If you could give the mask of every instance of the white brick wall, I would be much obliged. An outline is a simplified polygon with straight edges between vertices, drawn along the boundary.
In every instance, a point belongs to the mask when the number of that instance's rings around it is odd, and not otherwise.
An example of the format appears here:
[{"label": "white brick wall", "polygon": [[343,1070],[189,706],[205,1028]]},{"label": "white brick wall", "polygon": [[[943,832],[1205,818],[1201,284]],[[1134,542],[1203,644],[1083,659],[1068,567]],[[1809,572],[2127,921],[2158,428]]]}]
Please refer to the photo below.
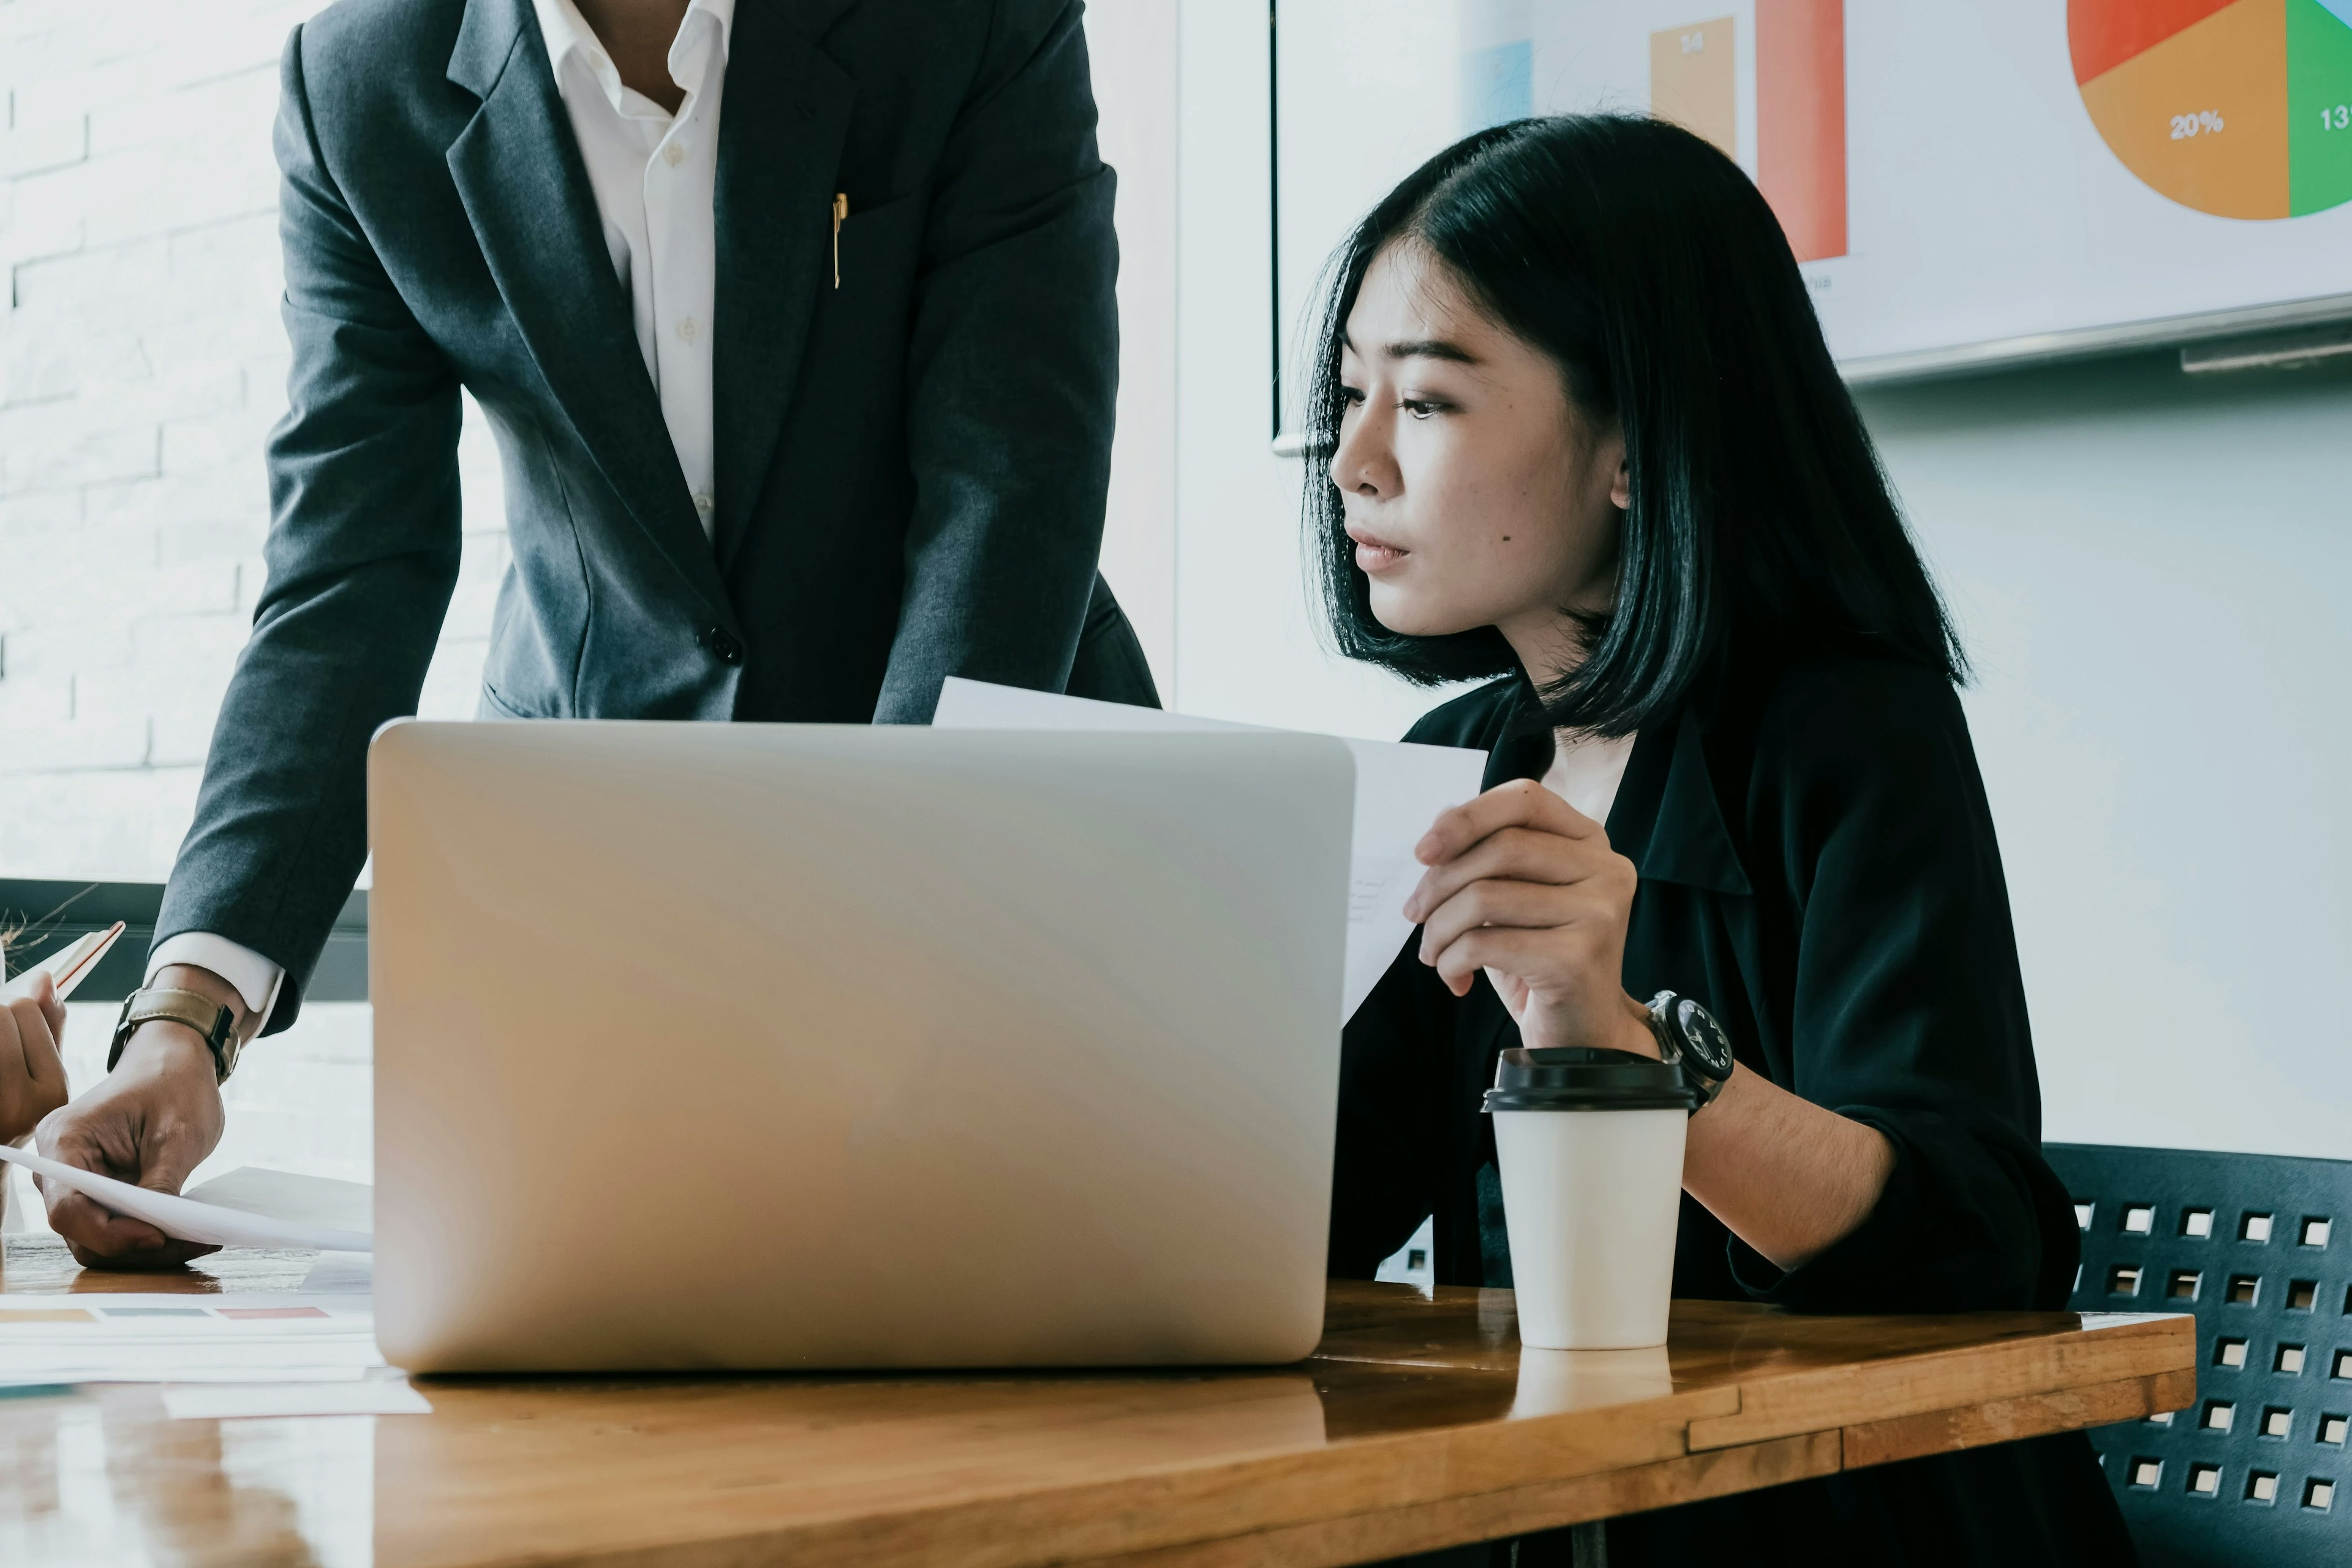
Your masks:
[{"label": "white brick wall", "polygon": [[[263,580],[260,552],[268,521],[261,442],[285,408],[276,173],[268,142],[284,37],[320,0],[0,0],[0,875],[161,879],[186,828],[214,716]],[[460,587],[422,706],[432,716],[470,716],[504,548],[495,453],[470,407],[464,455],[467,532]]]}]

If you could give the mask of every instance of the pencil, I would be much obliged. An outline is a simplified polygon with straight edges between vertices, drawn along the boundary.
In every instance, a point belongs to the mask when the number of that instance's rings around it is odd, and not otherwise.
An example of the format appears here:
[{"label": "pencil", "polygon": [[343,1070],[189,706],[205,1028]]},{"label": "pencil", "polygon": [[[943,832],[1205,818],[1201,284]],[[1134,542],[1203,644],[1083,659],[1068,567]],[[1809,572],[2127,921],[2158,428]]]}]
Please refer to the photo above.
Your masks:
[{"label": "pencil", "polygon": [[[124,921],[118,921],[106,931],[90,932],[26,973],[40,972],[51,975],[57,997],[62,1002],[89,974],[126,929]],[[9,989],[16,990],[26,976],[21,976]]]}]

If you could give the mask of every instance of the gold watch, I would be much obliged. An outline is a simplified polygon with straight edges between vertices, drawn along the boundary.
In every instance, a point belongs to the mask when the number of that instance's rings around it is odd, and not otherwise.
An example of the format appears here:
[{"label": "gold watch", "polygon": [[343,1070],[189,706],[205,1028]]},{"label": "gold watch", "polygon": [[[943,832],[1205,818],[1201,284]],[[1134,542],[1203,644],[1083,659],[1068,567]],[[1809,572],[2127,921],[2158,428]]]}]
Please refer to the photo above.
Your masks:
[{"label": "gold watch", "polygon": [[234,1009],[195,991],[159,987],[139,989],[127,997],[116,1026],[107,1062],[108,1070],[112,1072],[131,1034],[142,1024],[152,1021],[171,1021],[185,1026],[202,1037],[215,1062],[217,1082],[225,1082],[235,1068],[241,1047],[236,1030]]}]

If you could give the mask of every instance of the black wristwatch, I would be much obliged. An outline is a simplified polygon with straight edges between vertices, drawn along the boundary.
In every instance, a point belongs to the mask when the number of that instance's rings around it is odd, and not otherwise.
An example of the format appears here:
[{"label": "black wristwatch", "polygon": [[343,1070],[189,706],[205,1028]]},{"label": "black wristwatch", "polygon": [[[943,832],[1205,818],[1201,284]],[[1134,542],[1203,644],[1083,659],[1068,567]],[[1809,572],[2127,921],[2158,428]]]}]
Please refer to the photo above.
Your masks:
[{"label": "black wristwatch", "polygon": [[1732,1075],[1736,1063],[1731,1043],[1719,1024],[1700,1003],[1670,991],[1659,991],[1647,1004],[1650,1026],[1658,1041],[1663,1059],[1680,1067],[1697,1097],[1692,1114],[1713,1101]]},{"label": "black wristwatch", "polygon": [[194,991],[159,987],[138,989],[126,998],[112,1037],[106,1068],[112,1072],[131,1034],[144,1022],[162,1020],[181,1023],[203,1037],[215,1063],[216,1082],[225,1082],[236,1064],[240,1045],[236,1034],[234,1009]]}]

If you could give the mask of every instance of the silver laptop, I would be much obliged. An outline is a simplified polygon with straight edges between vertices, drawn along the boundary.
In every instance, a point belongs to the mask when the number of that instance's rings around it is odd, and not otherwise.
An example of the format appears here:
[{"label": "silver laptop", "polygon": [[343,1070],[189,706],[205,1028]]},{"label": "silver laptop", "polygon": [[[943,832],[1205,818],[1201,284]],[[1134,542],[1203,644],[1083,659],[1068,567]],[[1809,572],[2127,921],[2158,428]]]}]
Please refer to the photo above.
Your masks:
[{"label": "silver laptop", "polygon": [[1322,1325],[1353,765],[1342,742],[1298,735],[1055,733],[682,722],[405,723],[381,731],[370,754],[378,1339],[390,1362],[417,1372],[1003,1366],[1290,1362],[1310,1351]]}]

